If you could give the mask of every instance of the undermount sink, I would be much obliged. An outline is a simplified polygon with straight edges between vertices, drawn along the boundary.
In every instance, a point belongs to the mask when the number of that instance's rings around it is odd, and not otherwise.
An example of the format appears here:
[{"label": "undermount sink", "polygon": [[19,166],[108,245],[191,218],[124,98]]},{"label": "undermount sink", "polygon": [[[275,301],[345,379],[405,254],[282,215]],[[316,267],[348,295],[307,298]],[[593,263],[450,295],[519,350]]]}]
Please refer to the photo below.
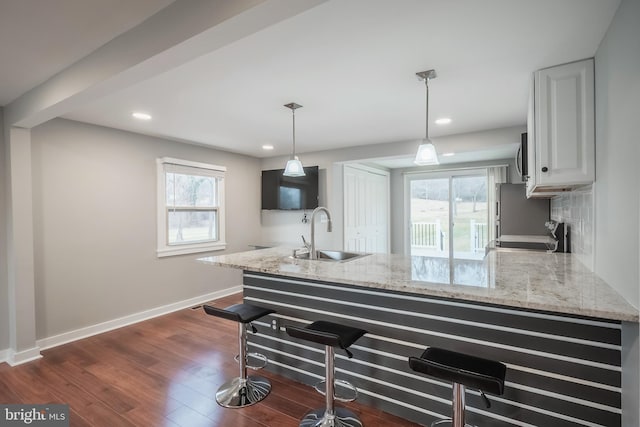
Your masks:
[{"label": "undermount sink", "polygon": [[[363,257],[369,255],[365,253],[358,253],[341,251],[333,250],[317,250],[317,260],[321,261],[338,262],[343,262],[352,260]],[[295,256],[296,259],[310,259],[310,253],[306,252]]]},{"label": "undermount sink", "polygon": [[318,259],[323,260],[341,261],[345,261],[354,259],[362,257],[368,255],[368,254],[348,252],[341,251],[327,250],[317,250]]}]

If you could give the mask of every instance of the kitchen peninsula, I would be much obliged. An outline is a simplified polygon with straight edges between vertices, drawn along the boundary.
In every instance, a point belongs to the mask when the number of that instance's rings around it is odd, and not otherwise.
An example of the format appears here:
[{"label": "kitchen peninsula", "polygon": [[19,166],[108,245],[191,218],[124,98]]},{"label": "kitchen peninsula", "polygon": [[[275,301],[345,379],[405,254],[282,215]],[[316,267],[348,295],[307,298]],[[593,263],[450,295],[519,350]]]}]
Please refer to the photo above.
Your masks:
[{"label": "kitchen peninsula", "polygon": [[315,383],[323,377],[322,350],[293,340],[283,331],[286,324],[302,325],[321,319],[362,327],[370,332],[352,347],[354,359],[338,353],[336,363],[338,377],[344,377],[359,387],[359,401],[423,424],[450,414],[450,385],[417,375],[408,368],[407,357],[419,355],[426,346],[437,346],[502,361],[508,366],[504,396],[489,396],[492,406],[488,410],[475,390],[467,391],[468,422],[487,426],[528,425],[579,426],[621,425],[621,326],[623,322],[638,323],[638,311],[570,254],[490,251],[483,260],[461,260],[381,254],[374,254],[345,262],[310,261],[291,258],[292,249],[278,247],[221,256],[202,258],[201,262],[244,270],[244,297],[246,301],[276,309],[277,313],[265,319],[258,334],[249,336],[249,347],[269,356],[269,369],[307,384]]}]

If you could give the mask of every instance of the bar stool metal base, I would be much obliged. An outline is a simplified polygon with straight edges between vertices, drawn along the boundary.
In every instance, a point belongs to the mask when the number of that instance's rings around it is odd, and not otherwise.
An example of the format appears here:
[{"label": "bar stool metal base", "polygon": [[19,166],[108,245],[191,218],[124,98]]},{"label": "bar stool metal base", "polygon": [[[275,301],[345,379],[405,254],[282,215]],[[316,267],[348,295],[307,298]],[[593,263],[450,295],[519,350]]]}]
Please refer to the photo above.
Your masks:
[{"label": "bar stool metal base", "polygon": [[264,399],[271,392],[271,384],[266,378],[259,376],[250,376],[245,379],[238,377],[234,378],[222,385],[216,393],[216,400],[219,405],[228,408],[239,408],[252,405]]},{"label": "bar stool metal base", "polygon": [[[442,419],[431,423],[430,427],[441,427],[449,426],[453,427],[453,421],[450,417],[446,419]],[[476,426],[465,424],[464,427],[476,427]]]},{"label": "bar stool metal base", "polygon": [[454,382],[452,388],[452,418],[449,418],[435,421],[431,423],[431,427],[447,426],[456,427],[476,427],[465,423],[465,395],[466,389],[464,385]]},{"label": "bar stool metal base", "polygon": [[335,409],[334,414],[328,414],[325,408],[317,409],[307,413],[303,418],[299,424],[299,427],[363,427],[363,425],[356,414],[347,409],[339,407]]},{"label": "bar stool metal base", "polygon": [[[345,350],[366,333],[364,330],[324,321],[316,321],[304,328],[289,326],[285,329],[290,336],[303,339],[325,345],[325,379],[313,388],[325,396],[325,407],[308,412],[299,423],[299,427],[363,427],[362,423],[356,414],[348,409],[335,407],[335,400],[350,401],[355,399],[357,395],[357,389],[351,384],[345,381],[335,379],[335,364],[334,347],[339,347]],[[351,392],[354,396],[336,396],[336,385],[345,388]],[[325,387],[324,392],[319,388],[323,382]],[[352,357],[351,353],[347,351],[348,356]]]}]

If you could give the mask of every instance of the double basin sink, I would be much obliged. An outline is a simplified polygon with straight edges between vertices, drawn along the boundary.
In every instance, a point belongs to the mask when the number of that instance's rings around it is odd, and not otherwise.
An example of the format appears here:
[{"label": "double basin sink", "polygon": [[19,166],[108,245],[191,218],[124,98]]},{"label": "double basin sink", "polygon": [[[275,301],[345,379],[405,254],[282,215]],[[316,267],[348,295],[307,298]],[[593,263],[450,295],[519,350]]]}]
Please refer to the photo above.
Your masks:
[{"label": "double basin sink", "polygon": [[[370,254],[365,253],[361,253],[349,252],[333,250],[316,250],[317,258],[318,261],[339,262],[344,262],[354,260],[368,255]],[[303,259],[310,260],[310,252],[304,252],[306,253],[297,254],[291,258],[299,259]]]}]

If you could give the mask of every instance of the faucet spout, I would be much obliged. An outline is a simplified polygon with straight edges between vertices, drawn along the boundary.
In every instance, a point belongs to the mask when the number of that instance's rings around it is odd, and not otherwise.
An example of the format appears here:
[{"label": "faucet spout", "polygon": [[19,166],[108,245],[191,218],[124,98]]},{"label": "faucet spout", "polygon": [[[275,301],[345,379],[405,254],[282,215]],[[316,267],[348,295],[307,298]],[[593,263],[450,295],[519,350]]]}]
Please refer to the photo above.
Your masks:
[{"label": "faucet spout", "polygon": [[325,207],[317,207],[312,213],[310,224],[311,229],[310,256],[310,260],[317,260],[317,254],[315,244],[315,217],[318,212],[323,212],[326,214],[328,222],[327,223],[327,232],[332,232],[332,221],[330,211]]}]

